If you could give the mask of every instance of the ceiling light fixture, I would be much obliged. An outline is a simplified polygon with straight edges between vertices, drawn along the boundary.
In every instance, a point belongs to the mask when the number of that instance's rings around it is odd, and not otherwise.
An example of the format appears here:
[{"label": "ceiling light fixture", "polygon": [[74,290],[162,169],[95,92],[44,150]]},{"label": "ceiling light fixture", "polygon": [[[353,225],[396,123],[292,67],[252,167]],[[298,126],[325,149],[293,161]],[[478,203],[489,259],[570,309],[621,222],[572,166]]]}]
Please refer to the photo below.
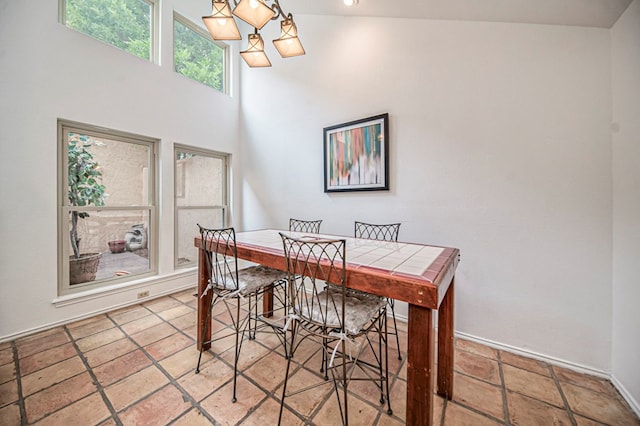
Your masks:
[{"label": "ceiling light fixture", "polygon": [[343,0],[344,4],[349,7],[350,6],[356,5],[358,4],[358,0]]},{"label": "ceiling light fixture", "polygon": [[239,52],[249,67],[270,67],[271,63],[265,53],[263,39],[258,32],[271,20],[282,18],[281,27],[281,36],[273,41],[274,45],[283,58],[304,55],[305,51],[299,40],[297,30],[292,14],[286,14],[282,9],[278,0],[233,0],[234,6],[232,11],[228,0],[212,0],[212,11],[210,15],[202,18],[213,39],[218,40],[238,40],[242,38],[235,21],[234,16],[253,26],[255,30],[253,34],[249,34],[249,44],[247,50]]}]

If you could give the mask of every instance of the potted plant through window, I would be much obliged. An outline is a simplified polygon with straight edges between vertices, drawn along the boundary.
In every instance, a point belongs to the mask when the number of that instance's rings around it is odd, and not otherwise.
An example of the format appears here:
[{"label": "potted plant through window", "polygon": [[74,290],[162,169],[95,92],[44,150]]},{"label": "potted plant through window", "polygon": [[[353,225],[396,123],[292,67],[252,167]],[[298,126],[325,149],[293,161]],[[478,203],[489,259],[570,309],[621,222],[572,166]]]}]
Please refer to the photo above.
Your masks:
[{"label": "potted plant through window", "polygon": [[[88,149],[93,143],[89,136],[72,133],[69,133],[68,146],[68,197],[70,205],[79,207],[92,205],[97,206],[105,206],[105,187],[102,183],[102,174],[94,157]],[[78,234],[78,220],[88,218],[90,213],[72,209],[71,218],[70,241],[74,256],[70,256],[69,269],[69,281],[71,285],[95,280],[101,253],[80,253],[80,243],[81,239]]]}]

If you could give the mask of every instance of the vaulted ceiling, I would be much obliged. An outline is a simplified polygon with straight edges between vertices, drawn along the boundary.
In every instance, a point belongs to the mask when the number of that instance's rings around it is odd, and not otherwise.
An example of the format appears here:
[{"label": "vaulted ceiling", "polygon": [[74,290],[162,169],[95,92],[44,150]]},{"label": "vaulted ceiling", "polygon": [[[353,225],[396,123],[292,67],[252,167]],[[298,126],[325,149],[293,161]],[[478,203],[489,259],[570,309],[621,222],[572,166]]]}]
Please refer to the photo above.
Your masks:
[{"label": "vaulted ceiling", "polygon": [[345,16],[369,16],[448,20],[459,20],[501,22],[562,25],[609,28],[613,25],[631,2],[631,0],[359,0],[359,4],[349,7],[345,6],[342,0],[280,0],[282,6],[286,11],[295,14],[311,14]]}]

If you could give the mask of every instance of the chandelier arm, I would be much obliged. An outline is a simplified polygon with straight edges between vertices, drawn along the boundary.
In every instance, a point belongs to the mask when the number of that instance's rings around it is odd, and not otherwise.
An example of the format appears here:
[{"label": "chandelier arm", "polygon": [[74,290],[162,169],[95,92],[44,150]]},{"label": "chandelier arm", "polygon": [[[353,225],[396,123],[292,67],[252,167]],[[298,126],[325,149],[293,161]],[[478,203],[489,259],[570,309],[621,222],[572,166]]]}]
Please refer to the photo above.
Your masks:
[{"label": "chandelier arm", "polygon": [[276,20],[281,17],[282,17],[282,19],[292,18],[292,14],[290,12],[289,14],[285,13],[280,5],[278,0],[273,0],[273,5],[272,3],[271,8],[274,12],[274,17],[270,19],[272,20]]}]

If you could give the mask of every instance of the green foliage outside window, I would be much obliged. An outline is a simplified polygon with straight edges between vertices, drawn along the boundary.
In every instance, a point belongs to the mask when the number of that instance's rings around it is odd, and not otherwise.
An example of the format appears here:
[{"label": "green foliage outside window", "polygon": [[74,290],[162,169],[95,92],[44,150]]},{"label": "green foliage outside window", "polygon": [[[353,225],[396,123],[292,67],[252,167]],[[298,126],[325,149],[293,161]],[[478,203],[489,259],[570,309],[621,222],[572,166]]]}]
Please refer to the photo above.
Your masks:
[{"label": "green foliage outside window", "polygon": [[213,43],[210,39],[206,38],[177,20],[174,20],[174,61],[175,71],[187,77],[200,82],[220,91],[224,91],[224,49]]},{"label": "green foliage outside window", "polygon": [[69,27],[112,45],[144,59],[151,60],[151,15],[152,5],[144,0],[66,0],[66,25]]}]

